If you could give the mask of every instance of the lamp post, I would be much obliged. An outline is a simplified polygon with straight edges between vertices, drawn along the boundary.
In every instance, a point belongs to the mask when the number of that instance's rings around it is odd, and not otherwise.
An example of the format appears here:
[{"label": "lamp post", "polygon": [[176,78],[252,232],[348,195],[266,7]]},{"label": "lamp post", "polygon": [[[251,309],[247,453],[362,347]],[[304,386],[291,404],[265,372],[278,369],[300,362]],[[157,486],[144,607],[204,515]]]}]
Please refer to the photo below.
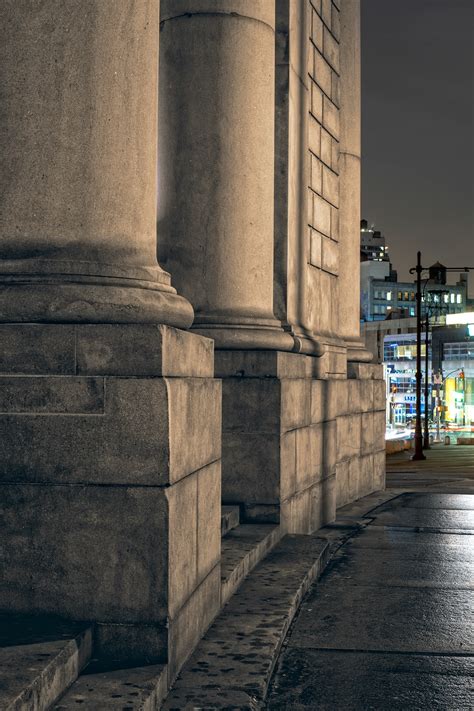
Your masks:
[{"label": "lamp post", "polygon": [[422,378],[421,367],[421,276],[423,269],[421,262],[421,252],[417,251],[417,264],[415,268],[410,269],[410,273],[416,272],[416,332],[417,336],[416,340],[417,344],[416,355],[416,408],[415,431],[415,451],[412,460],[422,460],[427,459],[423,453],[422,431],[421,424],[421,382]]},{"label": "lamp post", "polygon": [[[448,290],[425,291],[429,278],[425,283],[422,292],[422,299],[425,305],[425,364],[424,397],[425,407],[424,416],[423,449],[430,449],[429,420],[430,409],[428,409],[429,389],[429,374],[428,370],[429,358],[429,336],[430,316],[433,314],[441,315],[446,307],[443,304],[443,299],[445,299],[447,309],[447,300]],[[434,272],[434,267],[430,267],[429,274],[439,278],[440,274]]]},{"label": "lamp post", "polygon": [[[411,460],[425,460],[426,458],[423,452],[423,440],[421,422],[421,383],[422,379],[421,362],[421,335],[422,311],[421,306],[422,298],[421,277],[422,273],[428,271],[429,275],[427,280],[433,279],[442,284],[446,284],[446,273],[449,271],[468,272],[474,268],[474,267],[446,267],[438,262],[428,268],[422,266],[421,261],[421,252],[417,251],[417,264],[408,271],[411,273],[416,273],[416,386],[416,409],[415,432],[415,451]],[[428,449],[429,447],[429,439],[428,422],[426,417],[427,403],[425,398],[425,437],[428,437]],[[428,337],[428,327],[426,330],[426,344]],[[427,353],[426,351],[425,359],[427,369]],[[426,378],[425,393],[427,389],[427,380]]]}]

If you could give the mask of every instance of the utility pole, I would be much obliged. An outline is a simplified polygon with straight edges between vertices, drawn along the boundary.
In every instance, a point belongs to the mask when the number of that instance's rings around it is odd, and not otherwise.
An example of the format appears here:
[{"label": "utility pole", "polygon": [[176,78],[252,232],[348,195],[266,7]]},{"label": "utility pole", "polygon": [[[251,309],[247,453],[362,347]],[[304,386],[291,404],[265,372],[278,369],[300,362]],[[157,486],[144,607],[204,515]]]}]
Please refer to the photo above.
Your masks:
[{"label": "utility pole", "polygon": [[422,379],[421,364],[421,276],[423,269],[421,262],[421,252],[417,251],[417,264],[415,269],[416,273],[416,316],[417,338],[416,361],[416,411],[415,434],[415,451],[411,460],[425,460],[426,458],[423,452],[423,446],[421,422],[421,383]]}]

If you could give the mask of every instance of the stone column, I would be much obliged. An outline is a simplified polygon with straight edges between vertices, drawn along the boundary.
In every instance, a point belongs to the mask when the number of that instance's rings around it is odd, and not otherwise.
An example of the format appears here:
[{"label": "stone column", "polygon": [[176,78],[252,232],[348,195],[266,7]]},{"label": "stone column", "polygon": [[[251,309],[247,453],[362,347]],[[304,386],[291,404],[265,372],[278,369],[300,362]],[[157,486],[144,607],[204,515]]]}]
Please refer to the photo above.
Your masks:
[{"label": "stone column", "polygon": [[360,63],[360,0],[344,0],[341,5],[340,76],[340,156],[339,161],[340,199],[339,219],[340,227],[340,251],[343,256],[339,264],[339,333],[348,346],[348,361],[371,361],[371,355],[363,346],[360,336],[360,184],[361,142],[361,86]]},{"label": "stone column", "polygon": [[179,290],[195,307],[195,329],[215,340],[217,348],[293,348],[293,339],[283,331],[273,312],[273,253],[275,18],[274,0],[165,0],[161,2],[158,228],[160,236],[160,259],[171,272]]},{"label": "stone column", "polygon": [[0,547],[8,574],[0,576],[0,608],[19,613],[52,614],[95,623],[94,655],[123,665],[165,664],[171,681],[220,607],[221,383],[214,379],[213,342],[173,326],[189,327],[193,314],[191,304],[177,295],[156,259],[156,181],[158,0],[6,0],[0,4],[3,41],[0,50],[1,131],[0,368]]},{"label": "stone column", "polygon": [[156,258],[156,179],[158,4],[155,0],[84,0],[80,2],[8,0],[0,5],[2,40],[0,51],[1,150],[0,245],[0,322],[159,322],[187,328],[192,323],[192,308],[170,285],[170,276],[159,267]]}]

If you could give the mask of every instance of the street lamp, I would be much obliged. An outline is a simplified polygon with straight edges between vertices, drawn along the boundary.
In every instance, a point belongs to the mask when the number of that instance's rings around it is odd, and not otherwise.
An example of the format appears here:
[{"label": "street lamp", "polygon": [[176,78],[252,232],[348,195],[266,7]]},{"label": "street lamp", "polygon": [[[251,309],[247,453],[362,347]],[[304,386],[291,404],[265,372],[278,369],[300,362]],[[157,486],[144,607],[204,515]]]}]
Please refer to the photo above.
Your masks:
[{"label": "street lamp", "polygon": [[[428,268],[422,266],[421,261],[421,252],[417,251],[417,264],[408,271],[411,273],[416,273],[416,359],[416,409],[415,432],[415,451],[412,458],[414,461],[427,459],[423,453],[423,441],[421,423],[421,383],[422,379],[421,362],[421,324],[422,316],[421,301],[422,297],[421,276],[423,272],[428,272],[428,276],[427,280],[433,280],[441,284],[446,284],[446,275],[447,271],[468,272],[474,268],[474,267],[446,267],[438,262]],[[425,400],[425,412],[428,405]]]}]

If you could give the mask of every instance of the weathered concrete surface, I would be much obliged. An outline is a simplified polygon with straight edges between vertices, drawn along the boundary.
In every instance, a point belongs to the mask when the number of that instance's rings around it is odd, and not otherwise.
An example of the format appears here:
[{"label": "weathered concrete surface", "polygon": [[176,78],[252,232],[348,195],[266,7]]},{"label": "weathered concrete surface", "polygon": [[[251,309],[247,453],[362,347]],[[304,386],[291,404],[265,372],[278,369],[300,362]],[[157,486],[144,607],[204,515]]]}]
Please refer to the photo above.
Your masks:
[{"label": "weathered concrete surface", "polygon": [[0,614],[0,708],[6,711],[21,711],[25,709],[39,711],[46,709],[73,683],[90,658],[92,649],[92,628],[86,624],[71,623],[52,616],[37,617],[22,615]]},{"label": "weathered concrete surface", "polygon": [[[471,616],[474,556],[471,539],[474,534],[474,496],[454,496],[447,494],[412,493],[398,495],[367,514],[373,521],[346,542],[335,555],[318,584],[314,585],[302,605],[279,662],[267,703],[267,709],[335,709],[361,711],[369,708],[378,711],[388,709],[421,711],[428,708],[471,709],[474,702],[472,686],[474,643],[474,624]],[[456,523],[460,533],[443,533],[447,523]],[[417,522],[429,523],[429,533],[417,527]]]}]

